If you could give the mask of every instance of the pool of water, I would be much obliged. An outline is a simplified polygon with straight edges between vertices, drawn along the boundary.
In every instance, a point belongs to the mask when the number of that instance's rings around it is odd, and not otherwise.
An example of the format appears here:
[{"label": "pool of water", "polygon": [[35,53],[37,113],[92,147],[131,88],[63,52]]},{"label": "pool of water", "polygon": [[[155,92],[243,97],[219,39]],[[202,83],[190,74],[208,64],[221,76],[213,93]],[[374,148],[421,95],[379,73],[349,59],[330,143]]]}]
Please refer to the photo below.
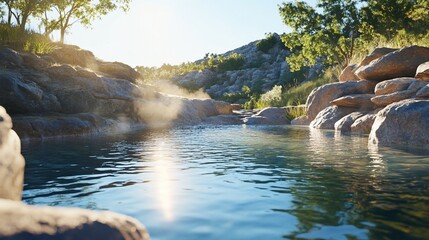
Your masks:
[{"label": "pool of water", "polygon": [[429,236],[429,151],[425,149],[403,149],[368,147],[366,138],[357,136],[342,136],[331,131],[311,130],[306,128],[266,126],[262,127],[225,126],[221,127],[197,127],[163,130],[139,131],[128,134],[106,137],[71,138],[23,145],[23,154],[26,159],[25,183],[23,197],[26,203],[42,205],[80,207],[90,209],[115,211],[135,217],[145,225],[153,239],[314,239],[389,239],[424,238]]}]

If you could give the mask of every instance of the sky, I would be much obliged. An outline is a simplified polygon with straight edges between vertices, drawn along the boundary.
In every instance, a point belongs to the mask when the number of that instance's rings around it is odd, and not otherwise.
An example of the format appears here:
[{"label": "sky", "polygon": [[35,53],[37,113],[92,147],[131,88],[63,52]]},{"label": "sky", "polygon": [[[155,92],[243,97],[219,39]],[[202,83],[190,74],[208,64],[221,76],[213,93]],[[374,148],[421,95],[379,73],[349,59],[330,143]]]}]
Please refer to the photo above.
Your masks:
[{"label": "sky", "polygon": [[[118,61],[126,63],[132,66],[160,66],[164,63],[174,64],[201,59],[207,53],[223,53],[241,46],[258,39],[264,38],[266,33],[275,32],[280,33],[287,32],[288,28],[283,24],[278,11],[278,6],[285,0],[133,0],[128,12],[116,11],[104,16],[99,20],[94,21],[91,28],[85,28],[77,24],[73,26],[65,39],[66,43],[73,44],[92,51],[98,57],[107,61]],[[59,36],[55,35],[53,40],[58,40]]]}]

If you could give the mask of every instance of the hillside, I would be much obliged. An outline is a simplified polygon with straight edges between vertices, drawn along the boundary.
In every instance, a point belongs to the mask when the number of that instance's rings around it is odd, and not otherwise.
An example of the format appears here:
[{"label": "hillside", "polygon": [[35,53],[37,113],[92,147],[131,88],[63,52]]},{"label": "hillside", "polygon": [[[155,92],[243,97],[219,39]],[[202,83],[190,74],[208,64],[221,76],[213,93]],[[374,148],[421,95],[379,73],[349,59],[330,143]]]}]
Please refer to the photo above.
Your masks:
[{"label": "hillside", "polygon": [[[251,94],[261,94],[271,90],[276,85],[289,86],[297,84],[311,77],[316,73],[316,69],[306,70],[292,74],[285,59],[290,53],[284,46],[279,35],[274,33],[261,40],[254,41],[248,44],[222,54],[207,54],[204,58],[191,63],[168,67],[162,67],[154,70],[155,74],[148,74],[140,70],[146,82],[156,85],[161,80],[168,80],[177,85],[190,90],[202,89],[214,99],[221,99],[233,102],[244,103],[249,96],[243,96],[243,87],[247,86]],[[166,71],[170,71],[170,76],[163,75]],[[237,64],[237,59],[240,60]]]}]

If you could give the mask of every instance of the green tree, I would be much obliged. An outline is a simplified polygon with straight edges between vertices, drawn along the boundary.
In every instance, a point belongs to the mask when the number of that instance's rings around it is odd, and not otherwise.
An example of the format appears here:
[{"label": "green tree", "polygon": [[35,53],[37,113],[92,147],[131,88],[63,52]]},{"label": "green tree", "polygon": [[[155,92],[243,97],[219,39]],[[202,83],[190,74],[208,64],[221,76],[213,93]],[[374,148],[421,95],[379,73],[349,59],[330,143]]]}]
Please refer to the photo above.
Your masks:
[{"label": "green tree", "polygon": [[2,0],[7,9],[8,15],[7,22],[10,27],[12,24],[12,17],[14,18],[16,23],[20,28],[21,32],[25,31],[27,23],[30,17],[30,16],[34,15],[43,10],[46,6],[47,0]]},{"label": "green tree", "polygon": [[[374,31],[369,31],[373,34],[377,34],[384,36],[388,39],[392,38],[396,35],[397,31],[403,29],[408,32],[412,32],[417,29],[418,31],[417,22],[412,19],[408,14],[416,3],[416,0],[362,0],[364,5],[361,10],[361,14],[362,22],[365,22],[365,25],[370,27]],[[360,29],[364,32],[368,32],[368,29]]]},{"label": "green tree", "polygon": [[64,44],[64,38],[67,31],[74,23],[79,23],[85,26],[90,26],[93,20],[107,14],[108,13],[117,9],[121,9],[127,11],[131,0],[100,0],[96,1],[92,0],[51,0],[51,14],[55,16],[54,20],[49,18],[49,13],[44,12],[42,19],[42,21],[45,27],[45,34],[57,29],[60,29],[60,42]]},{"label": "green tree", "polygon": [[280,6],[279,10],[284,23],[292,28],[293,32],[283,35],[282,39],[286,46],[292,50],[292,54],[287,59],[290,65],[292,72],[298,70],[303,66],[313,66],[319,61],[326,65],[330,65],[341,62],[348,65],[355,48],[356,38],[359,34],[358,30],[360,22],[359,15],[359,11],[356,0],[320,0],[315,8],[302,1],[284,3]]}]

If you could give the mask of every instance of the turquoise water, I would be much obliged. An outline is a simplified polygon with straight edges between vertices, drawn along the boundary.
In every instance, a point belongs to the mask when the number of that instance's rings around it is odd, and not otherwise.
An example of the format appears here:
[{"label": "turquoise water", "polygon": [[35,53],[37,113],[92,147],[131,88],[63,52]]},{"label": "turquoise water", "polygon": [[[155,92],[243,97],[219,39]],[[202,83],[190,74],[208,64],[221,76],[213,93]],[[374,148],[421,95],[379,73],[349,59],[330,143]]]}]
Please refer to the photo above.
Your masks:
[{"label": "turquoise water", "polygon": [[225,127],[196,127],[165,130],[143,131],[109,137],[72,138],[23,145],[23,153],[27,162],[23,197],[25,202],[40,205],[81,207],[91,209],[116,211],[136,218],[144,223],[153,239],[338,239],[420,239],[429,237],[429,151],[424,149],[401,149],[368,147],[366,138],[355,136],[342,136],[330,131],[310,130],[306,128],[286,127],[257,127],[229,126]]}]

